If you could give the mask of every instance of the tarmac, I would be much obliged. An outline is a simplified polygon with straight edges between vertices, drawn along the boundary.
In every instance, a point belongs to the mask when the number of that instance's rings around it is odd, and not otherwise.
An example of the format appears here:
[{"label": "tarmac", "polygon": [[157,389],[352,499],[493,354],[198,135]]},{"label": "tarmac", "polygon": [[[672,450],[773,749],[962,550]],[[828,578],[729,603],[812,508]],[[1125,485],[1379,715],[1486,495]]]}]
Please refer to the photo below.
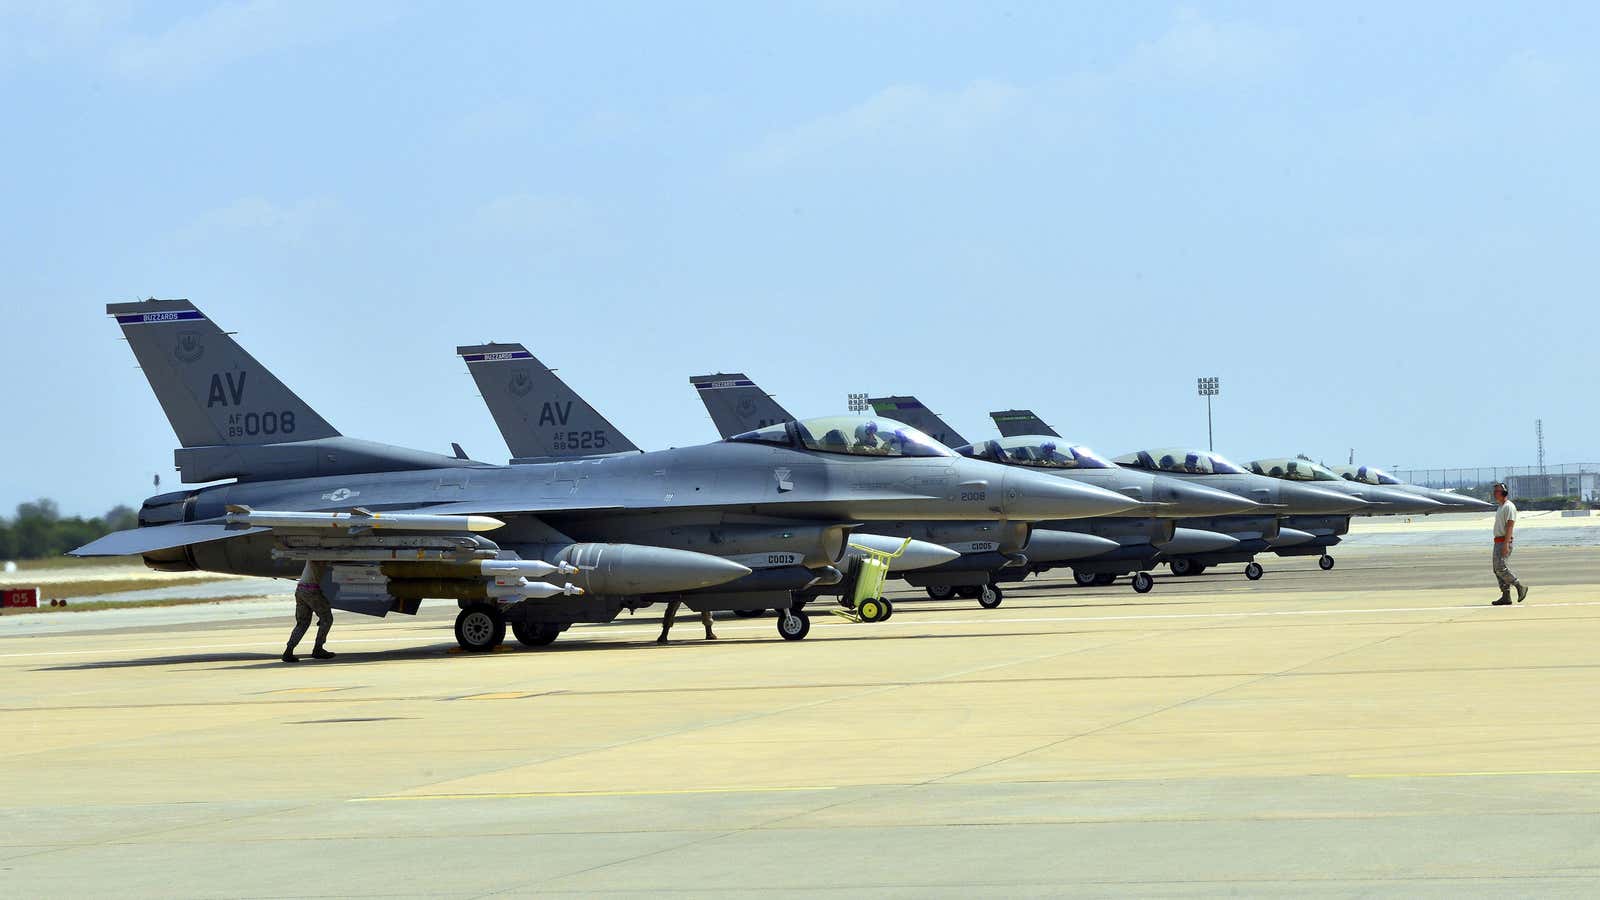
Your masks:
[{"label": "tarmac", "polygon": [[1488,547],[1368,545],[1354,539],[1327,573],[1310,558],[1263,557],[1267,577],[1250,583],[1231,565],[1194,578],[1161,577],[1146,596],[1120,585],[1079,589],[1060,576],[1010,586],[999,610],[895,590],[896,615],[884,624],[849,623],[818,609],[807,641],[781,642],[771,618],[718,620],[718,642],[703,642],[698,620],[681,618],[670,646],[655,646],[657,607],[608,626],[578,626],[549,647],[472,656],[454,651],[451,603],[432,603],[418,618],[338,618],[329,662],[278,663],[291,605],[253,602],[223,620],[186,606],[110,618],[84,612],[74,628],[0,633],[0,883],[8,896],[320,897],[652,894],[917,897],[1314,895],[1319,896],[1600,896],[1600,556],[1592,546],[1520,546],[1511,563],[1534,588],[1525,605],[1495,609]]}]

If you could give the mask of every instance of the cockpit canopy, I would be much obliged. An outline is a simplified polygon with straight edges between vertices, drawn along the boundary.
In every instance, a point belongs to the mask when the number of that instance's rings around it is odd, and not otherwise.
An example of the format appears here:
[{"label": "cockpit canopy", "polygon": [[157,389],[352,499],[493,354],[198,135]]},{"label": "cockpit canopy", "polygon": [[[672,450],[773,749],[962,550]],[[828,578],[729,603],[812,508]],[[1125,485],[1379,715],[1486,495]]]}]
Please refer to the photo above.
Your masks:
[{"label": "cockpit canopy", "polygon": [[1069,469],[1114,468],[1114,464],[1085,446],[1069,444],[1057,436],[1021,435],[1000,438],[957,448],[956,452],[966,456],[997,462],[1031,467]]},{"label": "cockpit canopy", "polygon": [[1250,470],[1256,474],[1298,481],[1340,481],[1339,476],[1326,467],[1308,460],[1295,458],[1257,460],[1250,463]]},{"label": "cockpit canopy", "polygon": [[1373,485],[1399,485],[1405,483],[1379,468],[1370,466],[1340,466],[1337,471],[1340,476],[1347,480]]},{"label": "cockpit canopy", "polygon": [[1115,458],[1115,462],[1122,466],[1157,471],[1192,474],[1241,474],[1247,472],[1243,467],[1214,452],[1180,448],[1169,448],[1131,453]]},{"label": "cockpit canopy", "polygon": [[761,443],[800,448],[820,452],[879,457],[953,457],[954,452],[911,426],[890,419],[847,415],[814,418],[777,424],[730,437],[729,442]]}]

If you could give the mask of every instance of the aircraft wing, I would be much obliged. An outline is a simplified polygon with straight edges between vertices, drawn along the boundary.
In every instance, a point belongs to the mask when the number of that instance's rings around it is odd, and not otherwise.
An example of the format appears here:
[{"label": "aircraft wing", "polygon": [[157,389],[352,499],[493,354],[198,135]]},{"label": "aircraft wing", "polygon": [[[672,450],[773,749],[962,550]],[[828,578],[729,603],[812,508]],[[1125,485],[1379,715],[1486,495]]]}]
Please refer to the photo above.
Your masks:
[{"label": "aircraft wing", "polygon": [[69,552],[69,556],[88,557],[135,555],[189,545],[237,537],[268,530],[264,527],[238,528],[220,522],[187,522],[137,528],[111,533]]}]

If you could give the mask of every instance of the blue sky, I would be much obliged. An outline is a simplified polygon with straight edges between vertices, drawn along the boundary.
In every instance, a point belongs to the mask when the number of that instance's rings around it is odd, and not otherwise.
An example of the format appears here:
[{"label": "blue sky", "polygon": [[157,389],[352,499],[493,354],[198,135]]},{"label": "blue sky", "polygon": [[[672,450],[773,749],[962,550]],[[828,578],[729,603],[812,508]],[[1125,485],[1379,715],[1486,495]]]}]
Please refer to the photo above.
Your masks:
[{"label": "blue sky", "polygon": [[788,4],[1,3],[0,270],[5,271],[6,440],[0,443],[0,510],[44,494],[76,513],[142,500],[156,471],[170,487],[172,435],[103,304],[147,296],[192,298],[346,434],[438,450],[458,440],[476,457],[500,462],[507,454],[452,347],[483,340],[523,341],[642,446],[686,445],[715,437],[686,377],[710,370],[745,370],[800,414],[838,411],[847,392],[915,393],[971,436],[985,432],[989,409],[1031,405],[1066,434],[1112,455],[1144,445],[1204,444],[1206,419],[1194,377],[1220,375],[1217,449],[1239,459],[1293,453],[1398,465],[1528,464],[1534,456],[1533,418],[1543,416],[1550,460],[1600,459],[1593,351],[1599,88],[1594,4],[955,4],[822,1]]}]

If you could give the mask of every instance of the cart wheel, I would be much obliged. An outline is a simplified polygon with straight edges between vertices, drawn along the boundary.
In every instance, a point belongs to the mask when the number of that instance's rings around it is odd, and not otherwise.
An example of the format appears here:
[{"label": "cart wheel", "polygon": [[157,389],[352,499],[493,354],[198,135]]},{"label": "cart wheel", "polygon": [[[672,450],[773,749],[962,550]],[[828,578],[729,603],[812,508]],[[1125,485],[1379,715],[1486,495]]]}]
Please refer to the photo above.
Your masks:
[{"label": "cart wheel", "polygon": [[924,588],[927,594],[932,600],[946,600],[951,598],[955,593],[955,587],[948,585],[935,585]]},{"label": "cart wheel", "polygon": [[1245,568],[1245,574],[1248,579],[1253,581],[1258,580],[1264,575],[1264,569],[1259,563],[1251,562]]},{"label": "cart wheel", "polygon": [[883,612],[878,621],[883,622],[887,621],[892,617],[894,610],[894,604],[889,599],[882,599]]},{"label": "cart wheel", "polygon": [[1335,560],[1331,555],[1325,554],[1319,558],[1318,563],[1320,568],[1325,571],[1333,569],[1335,565]]},{"label": "cart wheel", "polygon": [[882,620],[883,612],[881,600],[877,598],[867,598],[859,602],[856,608],[861,622],[877,622]]},{"label": "cart wheel", "polygon": [[1132,581],[1132,587],[1136,592],[1141,594],[1148,593],[1153,587],[1153,577],[1147,572],[1139,572],[1134,574]]},{"label": "cart wheel", "polygon": [[796,641],[804,639],[810,631],[810,621],[809,616],[803,612],[790,610],[781,612],[777,621],[777,626],[780,636],[786,640]]},{"label": "cart wheel", "polygon": [[977,598],[980,606],[985,609],[994,609],[1000,606],[1003,600],[1003,592],[996,586],[992,584],[985,584],[978,589]]}]

